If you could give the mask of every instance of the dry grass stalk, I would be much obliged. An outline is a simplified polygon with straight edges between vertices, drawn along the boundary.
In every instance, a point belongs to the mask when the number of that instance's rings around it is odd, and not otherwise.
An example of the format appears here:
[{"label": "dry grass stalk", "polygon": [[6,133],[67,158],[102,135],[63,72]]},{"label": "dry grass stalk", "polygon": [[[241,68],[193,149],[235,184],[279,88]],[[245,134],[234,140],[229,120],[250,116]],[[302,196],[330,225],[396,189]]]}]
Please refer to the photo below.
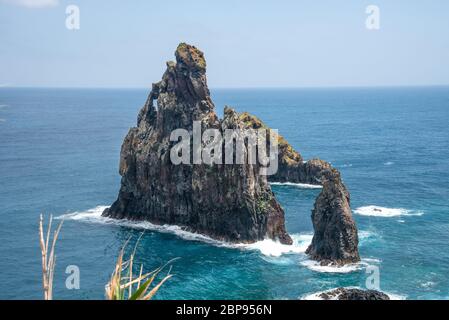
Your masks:
[{"label": "dry grass stalk", "polygon": [[44,300],[52,300],[53,296],[53,286],[54,272],[56,261],[55,248],[59,233],[63,223],[62,220],[54,232],[50,250],[49,251],[50,238],[52,223],[53,218],[50,216],[47,233],[44,240],[44,237],[43,217],[41,213],[40,217],[39,228],[39,240],[42,257],[42,266],[43,286]]},{"label": "dry grass stalk", "polygon": [[134,277],[132,271],[137,243],[133,251],[128,260],[124,260],[124,252],[128,242],[128,240],[121,250],[117,259],[116,265],[109,282],[105,288],[106,299],[111,300],[151,300],[164,283],[166,281],[172,277],[170,268],[166,276],[150,290],[150,288],[158,274],[170,263],[176,259],[172,259],[168,263],[161,267],[148,273],[143,274],[143,265],[140,266],[140,271],[139,276]]}]

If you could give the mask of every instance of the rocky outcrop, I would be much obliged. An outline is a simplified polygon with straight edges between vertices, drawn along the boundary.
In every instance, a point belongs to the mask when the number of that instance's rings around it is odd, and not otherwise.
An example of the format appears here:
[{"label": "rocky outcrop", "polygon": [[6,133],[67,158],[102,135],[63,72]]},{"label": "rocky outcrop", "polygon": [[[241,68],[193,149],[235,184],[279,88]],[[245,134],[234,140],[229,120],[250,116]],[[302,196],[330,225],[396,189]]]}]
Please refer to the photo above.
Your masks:
[{"label": "rocky outcrop", "polygon": [[[305,161],[282,136],[277,135],[278,151],[278,171],[270,177],[260,174],[260,164],[207,164],[191,162],[180,164],[171,163],[170,155],[176,142],[170,140],[170,136],[174,129],[185,129],[190,134],[195,131],[194,122],[199,122],[201,131],[216,129],[222,134],[228,129],[270,129],[256,117],[247,113],[238,113],[229,107],[225,107],[223,120],[218,118],[207,85],[205,60],[202,52],[195,47],[182,43],[175,52],[176,62],[167,62],[167,68],[160,82],[154,84],[145,104],[139,113],[136,127],[131,128],[123,143],[120,156],[121,186],[117,200],[102,215],[119,219],[146,220],[156,224],[172,224],[182,226],[191,231],[205,234],[216,239],[232,242],[252,242],[268,238],[290,245],[292,241],[286,231],[283,210],[275,198],[268,181],[306,183],[324,186],[316,201],[312,215],[315,232],[313,240],[306,253],[323,264],[341,264],[359,261],[357,231],[349,205],[349,194],[341,180],[340,175],[329,163],[319,159]],[[193,159],[196,151],[190,148],[189,159]],[[244,158],[249,157],[249,151],[245,147]]]},{"label": "rocky outcrop", "polygon": [[[324,186],[315,202],[312,214],[312,220],[314,228],[314,235],[313,240],[307,251],[311,258],[318,261],[323,265],[341,265],[360,261],[358,249],[358,237],[356,225],[352,217],[350,206],[350,195],[342,181],[339,172],[327,162],[319,159],[304,161],[302,157],[282,136],[278,135],[279,152],[278,157],[278,170],[276,174],[269,176],[269,181],[280,182],[304,183]],[[259,129],[268,127],[260,119],[247,113],[241,113],[240,118],[247,128]]]},{"label": "rocky outcrop", "polygon": [[324,300],[390,300],[390,297],[386,294],[376,290],[365,290],[354,288],[339,288],[319,294],[318,297]]},{"label": "rocky outcrop", "polygon": [[222,121],[216,116],[213,103],[210,97],[206,77],[206,63],[202,52],[193,46],[181,43],[175,52],[176,62],[168,62],[162,80],[154,85],[146,103],[138,115],[137,127],[131,129],[123,142],[120,159],[121,188],[117,199],[110,208],[104,211],[103,215],[118,219],[145,220],[158,224],[173,224],[182,226],[191,231],[205,234],[216,239],[233,242],[252,242],[268,238],[290,245],[292,241],[285,229],[283,210],[273,195],[266,176],[259,174],[259,164],[232,165],[214,164],[173,164],[169,156],[175,142],[169,140],[171,132],[176,129],[186,129],[190,134],[194,130],[193,121],[200,121],[202,132],[208,129],[218,129],[221,133],[228,128],[244,128],[245,124],[241,119],[241,115],[228,108]]},{"label": "rocky outcrop", "polygon": [[294,162],[291,157],[286,156],[290,153],[284,153],[281,151],[279,155],[279,169],[277,174],[269,177],[270,181],[277,182],[288,182],[309,184],[316,185],[322,185],[323,176],[325,172],[331,169],[331,165],[327,162],[323,160],[317,158],[306,161]]},{"label": "rocky outcrop", "polygon": [[[332,168],[329,163],[320,159],[312,159],[308,161],[304,161],[303,157],[280,135],[278,135],[278,147],[279,151],[278,156],[278,171],[273,175],[268,176],[269,181],[274,182],[286,182],[310,184],[317,185],[321,185],[324,173]],[[257,129],[262,128],[268,128],[262,121],[255,116],[245,112],[240,115],[240,120],[244,123],[247,128]]]},{"label": "rocky outcrop", "polygon": [[319,261],[323,265],[341,265],[360,261],[358,249],[358,235],[356,225],[352,217],[350,206],[350,195],[342,181],[339,172],[335,169],[331,169],[324,172],[322,179],[323,189],[316,199],[312,213],[312,221],[314,229],[314,235],[311,243],[306,252],[313,259]]},{"label": "rocky outcrop", "polygon": [[331,165],[326,161],[319,159],[312,159],[308,161],[304,161],[300,154],[293,149],[291,147],[282,137],[279,143],[279,169],[277,173],[269,177],[269,180],[275,182],[285,182],[300,183],[316,185],[321,185],[323,176],[325,172],[331,169]]}]

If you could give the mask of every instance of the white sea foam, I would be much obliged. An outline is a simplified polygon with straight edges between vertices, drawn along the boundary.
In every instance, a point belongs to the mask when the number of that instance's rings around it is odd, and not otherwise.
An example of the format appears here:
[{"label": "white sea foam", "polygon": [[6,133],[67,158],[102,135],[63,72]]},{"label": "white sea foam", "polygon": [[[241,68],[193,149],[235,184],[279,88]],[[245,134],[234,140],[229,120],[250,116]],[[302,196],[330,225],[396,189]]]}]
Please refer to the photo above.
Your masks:
[{"label": "white sea foam", "polygon": [[[318,262],[313,260],[307,259],[300,262],[301,265],[311,270],[316,272],[327,273],[349,273],[361,270],[366,267],[373,264],[380,264],[381,260],[373,258],[367,258],[357,263],[349,264],[342,266],[335,266],[333,265],[323,266]],[[372,239],[376,236],[373,232],[369,231],[359,230],[358,234],[361,246],[365,241]],[[312,238],[310,238],[311,243]]]},{"label": "white sea foam", "polygon": [[205,235],[191,232],[180,226],[174,225],[156,225],[146,221],[133,221],[125,219],[119,220],[101,216],[102,212],[109,206],[99,206],[85,211],[69,213],[62,215],[57,218],[62,219],[82,221],[93,223],[116,225],[139,229],[143,229],[174,234],[182,239],[194,241],[202,241],[214,245],[224,247],[248,250],[257,250],[263,255],[271,257],[279,257],[286,254],[297,254],[304,253],[311,242],[313,234],[295,234],[291,235],[293,241],[293,245],[286,245],[279,242],[267,239],[250,244],[233,244],[213,239]]},{"label": "white sea foam", "polygon": [[305,260],[300,262],[301,265],[313,271],[323,273],[349,273],[357,271],[362,269],[365,265],[366,264],[361,263],[345,264],[347,265],[340,266],[328,265],[326,266],[320,265],[320,263],[316,261],[309,260]]},{"label": "white sea foam", "polygon": [[[325,291],[321,291],[313,293],[309,293],[299,297],[297,297],[301,300],[325,300],[321,297],[320,296],[321,294],[331,290],[327,290]],[[336,296],[329,300],[337,300]]]},{"label": "white sea foam", "polygon": [[[288,254],[304,254],[312,241],[313,235],[312,233],[302,233],[298,234],[290,234],[293,241],[293,245],[285,245],[275,241],[268,239],[250,244],[236,244],[232,246],[248,249],[257,250],[263,255],[269,257],[279,257]],[[313,266],[314,261],[306,262],[303,265],[312,269],[320,270],[324,272],[351,272],[361,268],[362,266],[357,267],[355,266],[348,266],[347,268],[329,267]],[[369,231],[359,231],[359,237],[360,241],[374,237],[373,233]]]},{"label": "white sea foam", "polygon": [[419,211],[415,211],[402,208],[389,208],[372,205],[368,205],[370,206],[365,206],[357,208],[354,211],[355,214],[366,216],[386,217],[409,216],[420,216],[424,214],[423,212]]},{"label": "white sea foam", "polygon": [[407,296],[405,295],[395,294],[397,293],[383,292],[386,294],[390,297],[391,300],[406,300],[407,298]]},{"label": "white sea foam", "polygon": [[285,254],[300,254],[304,253],[311,242],[313,235],[311,234],[293,234],[291,236],[293,241],[293,245],[287,245],[268,239],[261,241],[256,242],[252,244],[237,244],[236,246],[260,251],[264,256],[279,257]]},{"label": "white sea foam", "polygon": [[201,234],[187,231],[183,227],[175,225],[158,225],[145,221],[134,221],[126,219],[113,219],[108,217],[104,217],[100,214],[109,206],[98,206],[94,208],[84,211],[65,214],[58,217],[60,219],[75,220],[88,222],[123,226],[131,228],[142,229],[174,234],[186,240],[193,240],[202,241],[219,245],[224,245],[224,243]]},{"label": "white sea foam", "polygon": [[[310,293],[304,294],[304,295],[299,297],[300,300],[324,300],[320,295],[324,293],[330,292],[339,288],[334,288],[330,289],[316,292],[314,293]],[[347,289],[360,289],[360,287],[350,286],[346,287],[343,288]],[[335,296],[330,299],[331,300],[337,300],[339,296]]]},{"label": "white sea foam", "polygon": [[390,166],[394,164],[394,162],[390,161],[386,162],[383,164],[386,166]]},{"label": "white sea foam", "polygon": [[429,282],[421,283],[420,286],[424,288],[429,288],[434,287],[436,283],[432,281],[427,281]]},{"label": "white sea foam", "polygon": [[60,216],[57,217],[57,219],[79,220],[86,220],[92,222],[96,222],[100,223],[102,222],[106,223],[109,220],[113,220],[108,218],[104,217],[101,216],[102,212],[110,206],[97,206],[97,207],[84,211],[78,212],[78,211],[71,213],[64,214]]},{"label": "white sea foam", "polygon": [[375,258],[364,258],[362,261],[366,263],[372,264],[372,263],[376,264],[380,264],[382,261],[382,260]]},{"label": "white sea foam", "polygon": [[[82,221],[94,223],[122,226],[131,228],[142,229],[173,234],[183,239],[193,241],[202,241],[216,246],[246,250],[254,250],[258,251],[263,255],[267,257],[279,257],[283,255],[294,254],[300,254],[304,255],[313,238],[313,234],[309,233],[292,234],[293,245],[286,245],[279,242],[268,239],[249,244],[234,244],[213,239],[208,236],[201,234],[187,231],[185,227],[174,225],[158,225],[145,221],[135,221],[124,219],[114,219],[101,216],[102,212],[109,206],[97,206],[97,207],[84,211],[69,213],[56,217],[59,219]],[[306,262],[306,266],[316,270],[325,272],[329,270],[328,272],[349,272],[355,267],[349,266],[344,268],[328,267],[315,266]],[[359,231],[359,238],[363,239],[371,237],[372,233],[365,231]]]},{"label": "white sea foam", "polygon": [[273,185],[290,186],[291,186],[304,189],[320,189],[323,187],[320,185],[316,185],[301,183],[283,182],[272,182],[269,184]]},{"label": "white sea foam", "polygon": [[[323,293],[329,292],[337,289],[338,288],[335,288],[327,290],[306,294],[300,297],[299,298],[299,299],[304,300],[322,300],[324,299],[319,296]],[[393,293],[382,291],[384,293],[389,296],[390,300],[405,300],[406,296],[401,295]],[[363,290],[365,289],[359,287],[353,286],[343,287],[346,289],[359,289]],[[330,300],[337,300],[339,296],[335,296]]]},{"label": "white sea foam", "polygon": [[363,240],[367,239],[372,238],[375,236],[375,233],[371,232],[372,231],[359,230],[358,233],[359,240]]}]

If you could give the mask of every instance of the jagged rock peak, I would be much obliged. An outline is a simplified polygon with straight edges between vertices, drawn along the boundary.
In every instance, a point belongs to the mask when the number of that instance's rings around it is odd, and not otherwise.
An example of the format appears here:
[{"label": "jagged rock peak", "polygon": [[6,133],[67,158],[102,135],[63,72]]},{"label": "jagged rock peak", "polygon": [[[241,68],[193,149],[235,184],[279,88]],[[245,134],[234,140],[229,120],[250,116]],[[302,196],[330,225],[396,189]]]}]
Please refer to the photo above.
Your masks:
[{"label": "jagged rock peak", "polygon": [[138,117],[138,126],[144,125],[155,126],[165,134],[175,129],[180,128],[191,129],[193,121],[201,121],[214,126],[218,126],[218,118],[215,113],[214,107],[207,84],[206,71],[206,64],[204,55],[200,50],[193,46],[185,43],[180,43],[175,52],[176,62],[171,61],[167,62],[167,68],[162,77],[162,80],[152,85],[152,89],[146,102]]},{"label": "jagged rock peak", "polygon": [[350,205],[350,195],[342,181],[338,170],[333,168],[323,172],[322,179],[323,188],[316,200],[312,212],[312,221],[314,229],[314,234],[312,242],[306,252],[312,259],[317,260],[323,265],[341,265],[360,261],[358,249],[358,237],[357,228],[352,216]]},{"label": "jagged rock peak", "polygon": [[177,60],[177,66],[181,69],[185,69],[193,71],[197,71],[201,73],[206,73],[206,63],[203,52],[196,48],[195,46],[184,43],[180,43],[177,48],[175,52],[176,62]]},{"label": "jagged rock peak", "polygon": [[[123,143],[120,156],[121,187],[117,199],[110,208],[105,210],[103,215],[119,219],[145,220],[158,224],[175,224],[194,232],[198,232],[219,240],[250,243],[268,238],[279,241],[284,244],[293,244],[286,230],[283,210],[272,191],[268,181],[308,183],[324,186],[315,203],[312,218],[315,231],[313,241],[307,251],[312,258],[326,264],[341,264],[359,261],[357,232],[349,206],[349,194],[341,180],[339,172],[325,161],[318,159],[305,161],[282,136],[278,135],[279,158],[279,169],[276,174],[268,177],[260,173],[260,164],[229,165],[217,164],[213,166],[203,163],[186,163],[175,165],[171,160],[171,152],[175,143],[171,138],[172,132],[178,128],[193,134],[193,122],[200,121],[202,131],[217,128],[222,135],[228,129],[269,129],[260,119],[246,112],[239,113],[228,107],[224,111],[224,117],[221,121],[216,115],[207,85],[206,64],[203,53],[193,46],[181,42],[175,52],[176,62],[169,62],[161,81],[154,84],[147,100],[139,114],[137,127],[131,128]],[[248,158],[248,151],[245,146],[243,156]]]},{"label": "jagged rock peak", "polygon": [[[206,77],[206,63],[202,52],[193,46],[181,43],[175,52],[176,62],[169,62],[161,81],[154,84],[148,99],[138,116],[138,126],[130,130],[122,145],[120,162],[121,186],[118,197],[111,207],[104,211],[103,215],[118,219],[145,220],[158,224],[170,224],[182,226],[186,230],[200,233],[219,240],[248,243],[266,239],[277,240],[284,244],[293,244],[285,228],[284,211],[275,198],[265,175],[260,174],[260,164],[227,165],[219,164],[211,165],[203,163],[186,163],[174,164],[171,160],[171,151],[176,142],[171,139],[171,134],[178,128],[193,134],[193,122],[200,122],[202,131],[209,129],[218,129],[222,135],[226,129],[241,128],[245,127],[239,114],[230,109],[226,111],[224,119],[220,121],[215,113],[213,104],[210,98]],[[243,153],[249,155],[245,146]],[[190,154],[194,154],[190,145]]]}]

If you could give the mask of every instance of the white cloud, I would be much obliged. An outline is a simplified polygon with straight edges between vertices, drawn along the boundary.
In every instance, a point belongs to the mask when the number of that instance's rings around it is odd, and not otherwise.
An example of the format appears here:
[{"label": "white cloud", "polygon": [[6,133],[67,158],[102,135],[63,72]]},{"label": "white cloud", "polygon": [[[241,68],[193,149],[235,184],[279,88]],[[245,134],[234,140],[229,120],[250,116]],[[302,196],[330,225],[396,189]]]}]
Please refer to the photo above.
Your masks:
[{"label": "white cloud", "polygon": [[31,8],[38,8],[53,7],[58,5],[59,4],[59,0],[2,0],[2,2],[8,3],[24,7]]}]

